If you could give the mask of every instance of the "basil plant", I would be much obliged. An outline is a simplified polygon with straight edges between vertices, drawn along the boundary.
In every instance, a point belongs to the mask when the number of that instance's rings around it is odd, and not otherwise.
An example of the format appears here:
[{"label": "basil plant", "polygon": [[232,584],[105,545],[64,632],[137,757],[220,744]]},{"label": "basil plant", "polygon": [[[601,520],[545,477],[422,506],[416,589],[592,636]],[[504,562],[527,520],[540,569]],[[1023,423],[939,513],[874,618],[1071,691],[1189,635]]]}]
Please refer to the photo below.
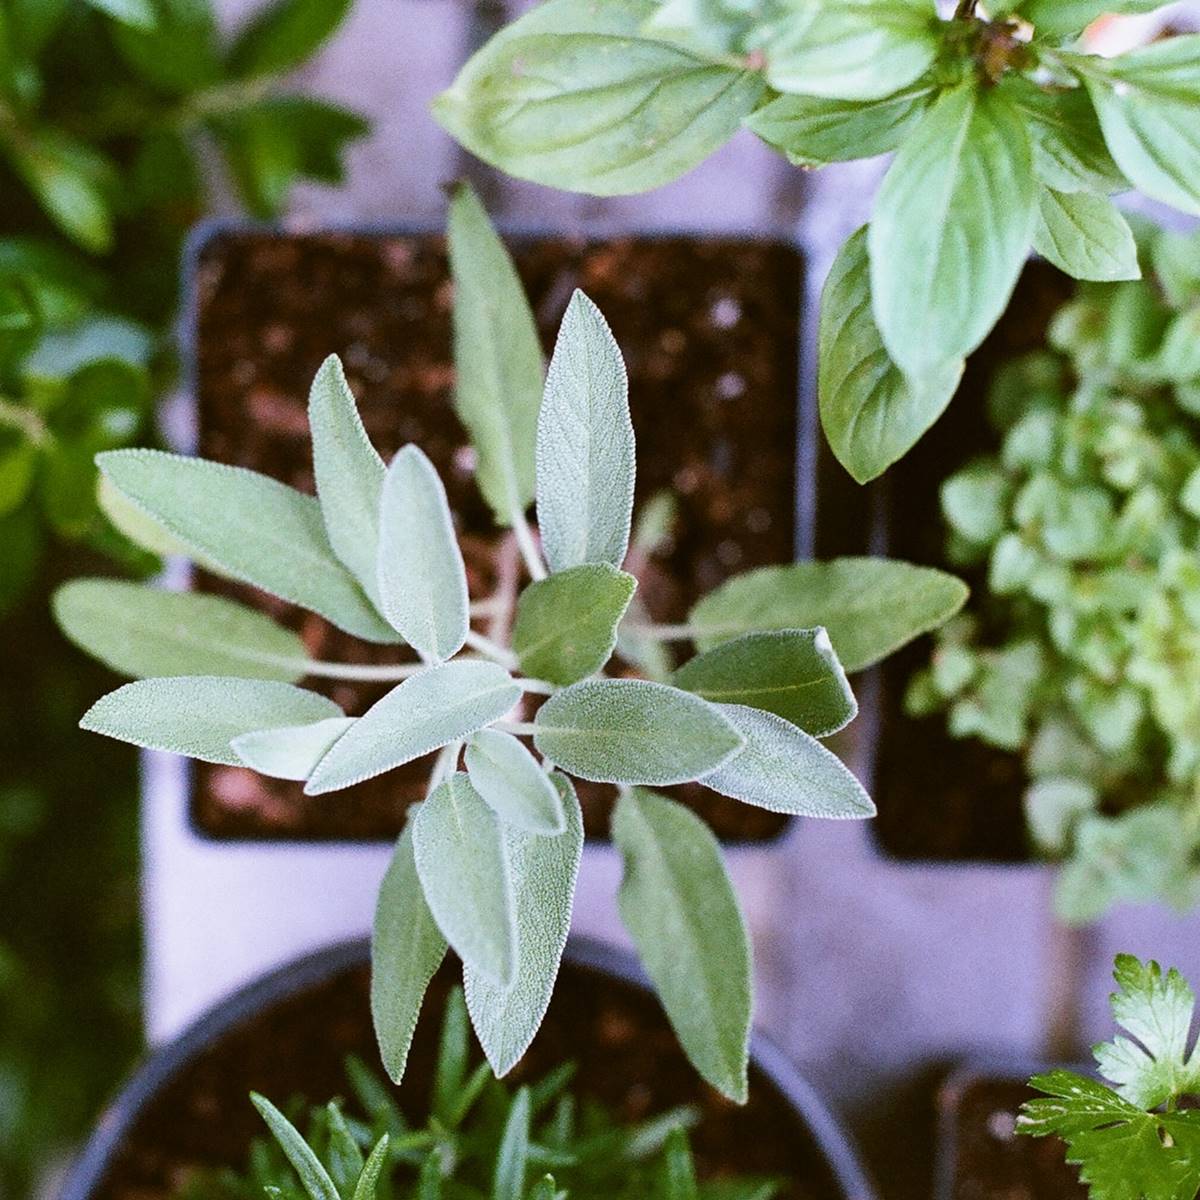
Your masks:
[{"label": "basil plant", "polygon": [[1104,12],[1145,12],[1162,6],[1155,0],[963,0],[946,20],[932,0],[544,0],[480,49],[433,107],[437,118],[468,150],[511,174],[555,187],[598,195],[641,192],[685,174],[745,126],[806,169],[896,152],[866,227],[844,245],[826,285],[820,339],[820,410],[829,442],[842,464],[861,483],[877,476],[909,450],[943,412],[959,382],[965,357],[980,344],[1005,308],[1031,247],[1077,279],[1107,281],[1137,278],[1138,264],[1130,229],[1110,197],[1131,187],[1186,212],[1200,214],[1200,36],[1179,36],[1110,60],[1085,53],[1077,42],[1082,29]]},{"label": "basil plant", "polygon": [[[520,547],[529,581],[505,619],[512,636],[498,642],[472,627],[472,600],[493,612],[500,597],[470,597],[453,519],[439,475],[417,445],[407,445],[386,465],[368,441],[337,358],[320,367],[309,398],[316,498],[249,471],[152,450],[107,451],[97,461],[129,529],[189,555],[199,564],[309,609],[369,643],[409,645],[410,664],[366,666],[310,661],[300,641],[259,614],[219,598],[96,580],[70,583],[56,597],[58,621],[76,643],[138,679],[98,701],[81,725],[135,744],[303,781],[312,796],[335,791],[434,753],[427,798],[413,814],[382,885],[375,928],[373,1004],[384,1062],[400,1078],[423,992],[450,944],[463,962],[467,1001],[480,1040],[497,1075],[509,1071],[529,1044],[547,1007],[567,933],[584,835],[573,778],[618,785],[612,837],[626,858],[619,908],[686,1050],[704,1077],[732,1098],[744,1100],[751,1007],[751,948],[714,836],[690,810],[650,789],[698,780],[715,791],[777,812],[847,820],[872,816],[873,805],[855,778],[819,740],[844,727],[857,711],[845,671],[864,667],[960,608],[966,588],[950,575],[905,564],[858,559],[767,568],[732,579],[696,604],[685,626],[656,626],[630,610],[638,580],[622,569],[630,542],[636,451],[621,354],[601,314],[582,292],[571,298],[547,373],[516,270],[473,192],[459,190],[450,213],[459,412],[476,445],[480,489]],[[319,692],[294,686],[300,678],[395,680],[395,688],[364,713],[350,716]],[[609,662],[620,640],[627,665],[647,656],[645,647],[693,643],[699,651],[662,680],[626,677]],[[525,518],[535,502],[538,535]]]}]

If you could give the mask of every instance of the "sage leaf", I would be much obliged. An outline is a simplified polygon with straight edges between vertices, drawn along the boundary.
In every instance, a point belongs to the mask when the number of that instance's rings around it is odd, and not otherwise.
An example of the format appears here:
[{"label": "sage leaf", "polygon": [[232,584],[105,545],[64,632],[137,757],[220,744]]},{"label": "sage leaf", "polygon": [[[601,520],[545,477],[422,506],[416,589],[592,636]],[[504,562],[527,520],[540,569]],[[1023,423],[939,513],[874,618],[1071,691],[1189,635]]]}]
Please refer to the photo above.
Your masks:
[{"label": "sage leaf", "polygon": [[465,760],[469,777],[476,791],[506,826],[510,825],[529,833],[547,836],[563,833],[565,826],[565,817],[557,788],[533,756],[518,739],[510,734],[492,729],[483,729],[472,735],[466,747]]},{"label": "sage leaf", "polygon": [[973,84],[963,84],[942,94],[904,143],[878,192],[868,236],[874,316],[891,358],[909,375],[923,380],[976,348],[1005,309],[1031,245],[1036,214],[1036,190],[1029,137],[1019,114],[1000,90],[978,91]]},{"label": "sage leaf", "polygon": [[509,1110],[496,1156],[491,1196],[493,1200],[523,1200],[525,1192],[525,1180],[530,1147],[531,1101],[529,1087],[520,1087]]},{"label": "sage leaf", "polygon": [[1197,104],[1200,99],[1200,35],[1175,36],[1104,62],[1103,69],[1093,69],[1085,76],[1110,152],[1126,176],[1147,195],[1191,214],[1200,215],[1200,123],[1196,119]]},{"label": "sage leaf", "polygon": [[589,563],[570,568],[528,585],[518,600],[511,644],[523,672],[530,677],[565,686],[603,669],[616,647],[619,626],[636,589],[636,578],[607,563]]},{"label": "sage leaf", "polygon": [[257,611],[221,597],[189,592],[171,592],[123,581],[104,579],[76,579],[60,587],[53,596],[53,612],[60,629],[73,643],[114,670],[133,677],[188,675],[225,675],[295,682],[305,675],[308,664],[307,650],[298,636]]},{"label": "sage leaf", "polygon": [[489,725],[509,711],[521,697],[521,690],[504,669],[490,662],[462,659],[436,665],[407,679],[374,704],[332,748],[310,777],[305,794],[316,795],[344,788],[390,770]]},{"label": "sage leaf", "polygon": [[526,1053],[548,1009],[570,927],[575,890],[584,842],[583,818],[574,788],[567,777],[557,772],[550,776],[556,789],[560,807],[565,813],[565,831],[556,837],[539,837],[509,825],[502,830],[513,886],[517,925],[517,960],[514,983],[509,989],[501,989],[468,965],[464,970],[465,995],[474,1028],[495,1075],[504,1077]]},{"label": "sage leaf", "polygon": [[281,682],[213,676],[182,676],[141,680],[130,683],[99,699],[81,719],[79,727],[145,748],[166,751],[217,764],[243,765],[229,743],[243,733],[306,724],[345,716],[339,706],[322,696]]},{"label": "sage leaf", "polygon": [[765,92],[761,73],[711,62],[640,32],[656,9],[655,0],[547,0],[504,29],[470,59],[449,90],[434,100],[433,115],[467,150],[509,174],[562,189],[598,195],[628,194],[657,188],[692,169],[732,137]]},{"label": "sage leaf", "polygon": [[964,367],[964,359],[952,359],[920,380],[908,377],[892,360],[883,343],[872,309],[866,227],[848,239],[835,261],[823,290],[819,323],[819,408],[822,425],[835,456],[859,484],[870,481],[903,456],[940,417],[957,389]]},{"label": "sage leaf", "polygon": [[116,490],[201,557],[218,565],[222,573],[320,614],[345,631],[372,642],[396,642],[396,636],[328,545],[318,501],[259,473],[209,461],[151,450],[132,449],[105,452],[97,456],[97,464]]},{"label": "sage leaf", "polygon": [[586,563],[606,562],[618,568],[624,559],[630,535],[635,476],[635,443],[628,403],[628,383],[622,355],[602,314],[583,292],[576,290],[566,310],[550,364],[537,427],[536,466],[537,514],[545,553],[552,572]]},{"label": "sage leaf", "polygon": [[393,1082],[399,1084],[404,1076],[408,1055],[426,991],[445,955],[447,944],[428,907],[415,865],[411,822],[400,835],[380,888],[374,916],[371,956],[371,1005],[372,1019],[384,1067]]},{"label": "sage leaf", "polygon": [[[133,544],[159,557],[181,556],[188,557],[190,548],[119,492],[107,477],[100,473],[97,483],[96,494],[98,506],[114,527]],[[216,575],[221,573],[215,564],[205,562],[200,555],[194,560]]]},{"label": "sage leaf", "polygon": [[499,821],[473,788],[466,774],[457,772],[441,783],[421,806],[413,822],[413,848],[416,867],[428,906],[443,935],[463,961],[505,989],[513,983],[517,957],[518,933],[516,924],[514,889]]},{"label": "sage leaf", "polygon": [[307,780],[316,766],[333,745],[354,723],[354,718],[338,717],[307,724],[260,730],[242,734],[232,739],[231,746],[240,761],[260,773],[269,777],[298,781]]},{"label": "sage leaf", "polygon": [[841,729],[857,715],[857,703],[826,631],[820,628],[746,634],[701,653],[684,664],[674,674],[675,685],[715,703],[748,706],[776,714],[816,737],[825,737]]},{"label": "sage leaf", "polygon": [[807,95],[781,95],[759,108],[747,118],[745,124],[764,141],[784,152],[794,165],[814,167],[878,156],[897,149],[928,106],[934,92],[929,85],[919,84],[877,100],[843,100]]},{"label": "sage leaf", "polygon": [[1134,236],[1127,222],[1115,205],[1107,197],[1086,192],[1065,193],[1042,187],[1039,197],[1039,218],[1034,238],[1035,249],[1051,263],[1072,277],[1081,280],[1104,282],[1139,279],[1141,275]]},{"label": "sage leaf", "polygon": [[479,459],[475,478],[499,525],[509,527],[534,499],[537,416],[542,399],[544,364],[536,325],[524,290],[509,253],[495,231],[476,193],[468,184],[458,184],[449,206],[448,247],[455,294],[453,310],[456,377],[455,408],[470,434]]},{"label": "sage leaf", "polygon": [[747,1099],[748,1048],[752,1001],[751,956],[747,931],[715,837],[702,820],[683,806],[654,793],[639,789],[621,793],[614,815],[612,833],[625,865],[618,898],[619,912],[686,1054],[701,1075],[714,1087],[739,1104]]},{"label": "sage leaf", "polygon": [[712,790],[772,812],[827,819],[863,819],[875,816],[876,809],[867,792],[839,758],[808,733],[769,711],[738,705],[721,705],[722,712],[735,724],[747,742],[742,752],[700,782]]},{"label": "sage leaf", "polygon": [[810,562],[756,569],[728,580],[692,608],[688,622],[697,630],[697,645],[704,650],[745,633],[775,629],[825,627],[844,670],[854,672],[874,664],[916,637],[939,626],[961,609],[969,593],[965,584],[945,572],[888,559],[848,557],[824,562]]},{"label": "sage leaf", "polygon": [[441,660],[450,658],[462,647],[469,629],[469,600],[466,573],[445,491],[434,466],[417,446],[409,444],[399,451],[388,468],[383,485],[378,554],[378,577],[382,610],[392,625],[419,653]]},{"label": "sage leaf", "polygon": [[534,740],[539,752],[575,776],[597,782],[650,784],[664,786],[690,781],[714,770],[743,747],[743,739],[733,726],[714,706],[691,694],[664,684],[641,680],[603,679],[582,681],[551,696],[537,713]]},{"label": "sage leaf", "polygon": [[1162,0],[1026,0],[1020,6],[1020,15],[1034,26],[1035,35],[1039,37],[1057,38],[1082,32],[1099,17],[1106,14],[1127,14],[1151,12],[1162,7]]},{"label": "sage leaf", "polygon": [[940,24],[933,0],[840,0],[835,5],[819,0],[803,0],[784,7],[785,15],[768,24],[762,46],[767,60],[766,75],[771,86],[782,92],[846,100],[879,100],[911,85],[931,67],[940,49]]},{"label": "sage leaf", "polygon": [[270,1129],[273,1136],[300,1178],[303,1188],[311,1200],[342,1200],[332,1179],[316,1154],[305,1139],[291,1123],[269,1100],[257,1093],[252,1092],[250,1099]]},{"label": "sage leaf", "polygon": [[366,434],[339,358],[332,355],[327,358],[312,381],[308,408],[316,488],[327,538],[336,556],[352,573],[369,596],[378,605],[377,549],[379,538],[379,512],[386,467]]}]

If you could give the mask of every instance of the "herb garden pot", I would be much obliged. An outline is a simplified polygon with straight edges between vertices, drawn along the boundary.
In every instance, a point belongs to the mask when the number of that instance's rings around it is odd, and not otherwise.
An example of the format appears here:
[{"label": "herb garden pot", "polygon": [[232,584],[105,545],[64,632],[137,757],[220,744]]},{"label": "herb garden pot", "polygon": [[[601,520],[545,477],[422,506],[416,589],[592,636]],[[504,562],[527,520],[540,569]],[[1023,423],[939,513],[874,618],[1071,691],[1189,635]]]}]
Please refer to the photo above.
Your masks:
[{"label": "herb garden pot", "polygon": [[[193,1165],[243,1165],[250,1140],[263,1129],[247,1095],[253,1089],[282,1100],[296,1096],[322,1100],[345,1092],[344,1057],[354,1053],[369,1063],[377,1061],[368,1003],[368,945],[365,941],[341,944],[280,968],[224,1001],[175,1040],[152,1055],[113,1104],[67,1178],[61,1200],[149,1200],[170,1195]],[[571,941],[545,1025],[515,1075],[537,1077],[566,1060],[578,1064],[574,1087],[581,1096],[592,1096],[634,1121],[681,1103],[698,1105],[704,1114],[691,1139],[701,1175],[735,1172],[774,1174],[790,1179],[784,1200],[869,1200],[874,1195],[847,1135],[813,1089],[772,1045],[755,1037],[752,1052],[750,1103],[738,1109],[705,1088],[686,1061],[658,1006],[624,956],[586,941]],[[442,969],[427,998],[399,1098],[407,1112],[425,1112],[437,1046],[436,1026],[455,972]]]}]

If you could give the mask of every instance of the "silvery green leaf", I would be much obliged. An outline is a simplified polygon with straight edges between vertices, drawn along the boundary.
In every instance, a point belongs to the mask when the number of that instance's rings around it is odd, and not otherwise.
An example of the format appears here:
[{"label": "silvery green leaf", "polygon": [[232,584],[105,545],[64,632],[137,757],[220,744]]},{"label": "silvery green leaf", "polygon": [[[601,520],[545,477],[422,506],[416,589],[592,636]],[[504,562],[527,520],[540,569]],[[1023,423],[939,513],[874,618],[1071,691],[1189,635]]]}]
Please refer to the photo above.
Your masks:
[{"label": "silvery green leaf", "polygon": [[355,723],[353,718],[338,717],[306,724],[258,730],[232,738],[231,747],[240,761],[260,773],[269,777],[299,781],[307,780],[317,765],[333,745]]},{"label": "silvery green leaf", "polygon": [[404,1076],[409,1051],[427,987],[445,956],[446,942],[434,920],[424,896],[414,860],[411,822],[399,837],[377,899],[373,925],[371,957],[371,1007],[373,1023],[384,1068],[397,1085]]},{"label": "silvery green leaf", "polygon": [[841,0],[833,4],[820,0],[799,0],[786,8],[785,14],[768,24],[762,39],[768,81],[777,91],[848,100],[879,100],[911,85],[931,67],[941,48],[940,23],[933,0]]},{"label": "silvery green leaf", "polygon": [[682,1045],[693,1065],[709,1083],[735,1102],[745,1103],[747,1092],[748,1046],[752,1004],[751,952],[746,927],[724,865],[717,840],[701,819],[679,804],[650,792],[639,789],[621,794],[613,818],[612,836],[624,859],[625,868],[618,899],[620,913]]},{"label": "silvery green leaf", "polygon": [[965,363],[962,359],[951,360],[920,381],[909,377],[893,362],[882,341],[872,308],[866,228],[848,239],[834,263],[822,294],[820,315],[818,395],[822,425],[834,454],[856,481],[864,483],[876,477],[905,454],[941,415],[957,389]]},{"label": "silvery green leaf", "polygon": [[555,572],[585,563],[606,562],[619,568],[627,551],[631,524],[635,473],[634,433],[629,412],[627,378],[623,358],[604,317],[589,298],[576,289],[563,319],[549,369],[537,428],[537,515],[547,561]]},{"label": "silvery green leaf", "polygon": [[499,821],[472,787],[467,775],[458,771],[441,783],[421,806],[413,822],[413,848],[416,867],[428,906],[443,935],[463,961],[504,989],[513,984],[518,950],[514,887]]},{"label": "silvery green leaf", "polygon": [[597,782],[642,783],[664,786],[690,781],[716,769],[743,747],[743,738],[717,708],[696,696],[667,685],[640,680],[600,679],[582,681],[551,696],[537,713],[534,743],[543,755],[575,776]]},{"label": "silvery green leaf", "polygon": [[465,569],[443,484],[431,462],[419,448],[410,444],[400,450],[390,464],[383,485],[378,553],[378,577],[382,610],[395,629],[419,652],[439,660],[449,659],[462,647],[469,628],[469,600]]},{"label": "silvery green leaf", "polygon": [[395,768],[487,726],[507,713],[520,700],[521,690],[504,669],[490,662],[461,659],[433,666],[399,684],[356,721],[354,727],[337,742],[310,777],[305,793],[315,795],[344,788]]},{"label": "silvery green leaf", "polygon": [[491,1200],[524,1200],[525,1182],[530,1149],[531,1101],[528,1085],[519,1088],[507,1115],[496,1155],[491,1192]]},{"label": "silvery green leaf", "polygon": [[330,355],[317,372],[310,391],[308,412],[311,431],[315,480],[324,526],[333,551],[374,601],[378,602],[377,561],[380,501],[386,467],[369,440],[338,356]]},{"label": "silvery green leaf", "polygon": [[773,812],[829,819],[863,819],[873,817],[877,811],[867,792],[839,758],[809,734],[770,712],[739,705],[722,705],[722,711],[737,727],[747,742],[744,750],[715,772],[700,781],[719,793]]},{"label": "silvery green leaf", "polygon": [[717,704],[748,706],[776,714],[814,736],[825,737],[841,729],[857,715],[857,703],[825,629],[801,629],[746,634],[694,656],[674,673],[674,684]]},{"label": "silvery green leaf", "polygon": [[338,1190],[323,1164],[304,1138],[278,1109],[267,1098],[252,1092],[250,1099],[270,1129],[273,1136],[299,1177],[310,1200],[341,1200]]},{"label": "silvery green leaf", "polygon": [[378,1184],[384,1168],[389,1158],[390,1138],[387,1133],[379,1138],[369,1156],[356,1182],[352,1200],[376,1200]]},{"label": "silvery green leaf", "polygon": [[523,1056],[547,1012],[570,926],[575,888],[584,842],[582,813],[570,780],[559,772],[551,776],[566,817],[565,831],[556,837],[539,837],[508,825],[502,830],[514,889],[518,950],[515,979],[510,989],[500,989],[468,965],[464,970],[465,997],[476,1033],[496,1076],[506,1075]]},{"label": "silvery green leaf", "polygon": [[1043,187],[1039,195],[1039,218],[1034,237],[1034,248],[1051,263],[1076,279],[1103,282],[1137,279],[1141,277],[1137,249],[1132,231],[1122,214],[1108,197],[1087,192],[1062,193]]},{"label": "silvery green leaf", "polygon": [[[181,539],[177,538],[121,493],[102,472],[97,483],[97,504],[116,529],[137,546],[159,557],[181,556],[186,557],[193,552]],[[207,563],[197,555],[194,561],[219,574],[214,564]]]},{"label": "silvery green leaf", "polygon": [[1110,152],[1126,176],[1147,195],[1188,213],[1200,214],[1200,124],[1195,117],[1200,97],[1200,35],[1180,35],[1105,61],[1103,69],[1090,72],[1085,76]]},{"label": "silvery green leaf", "polygon": [[281,682],[216,676],[184,676],[140,680],[127,684],[97,701],[81,719],[79,727],[145,748],[168,751],[212,763],[242,765],[230,744],[235,737],[252,731],[312,723],[345,716],[339,706],[322,696]]},{"label": "silvery green leaf", "polygon": [[209,461],[151,450],[129,449],[98,454],[96,462],[114,488],[202,558],[218,565],[220,572],[323,615],[344,631],[372,642],[395,642],[396,636],[330,548],[317,500],[258,473]]},{"label": "silvery green leaf", "polygon": [[295,682],[306,674],[309,658],[302,640],[263,614],[222,597],[186,592],[171,592],[127,582],[107,579],[76,579],[60,587],[53,596],[53,613],[60,628],[72,642],[116,671],[135,677],[183,675],[227,675]]},{"label": "silvery green leaf", "polygon": [[510,825],[524,832],[546,836],[560,834],[565,828],[565,818],[558,790],[534,757],[515,736],[495,729],[483,729],[472,735],[467,744],[465,758],[468,775],[475,790],[506,826]]},{"label": "silvery green leaf", "polygon": [[1036,215],[1036,190],[1029,137],[1020,114],[1000,89],[981,90],[964,83],[942,94],[904,143],[878,192],[868,236],[874,316],[890,356],[908,374],[921,381],[976,349],[1006,307],[1031,245]]},{"label": "silvery green leaf", "polygon": [[692,610],[688,621],[697,631],[697,645],[704,650],[745,633],[775,629],[825,627],[844,670],[853,672],[874,664],[919,635],[939,626],[962,607],[969,593],[965,584],[945,572],[893,560],[850,557],[823,562],[811,562],[757,569],[732,578],[701,600]]},{"label": "silvery green leaf", "polygon": [[1071,777],[1053,776],[1035,780],[1026,791],[1023,798],[1023,806],[1031,837],[1038,848],[1043,852],[1057,857],[1069,852],[1071,830],[1083,816],[1097,811],[1100,799],[1096,787],[1087,781]]},{"label": "silvery green leaf", "polygon": [[661,186],[690,170],[732,137],[763,94],[766,86],[761,73],[710,61],[642,33],[643,24],[656,12],[655,0],[550,0],[532,9],[493,38],[469,60],[449,90],[434,100],[433,113],[440,123],[472,153],[510,174],[559,188],[599,195],[628,194]]},{"label": "silvery green leaf", "polygon": [[453,309],[456,376],[455,408],[470,434],[478,456],[477,481],[500,526],[512,525],[514,515],[525,511],[534,499],[537,415],[541,403],[544,377],[543,359],[536,325],[524,290],[507,249],[497,235],[476,193],[467,183],[456,185],[449,208],[448,247],[455,292]]},{"label": "silvery green leaf", "polygon": [[511,645],[526,676],[566,686],[600,670],[609,661],[616,644],[618,627],[625,614],[637,585],[634,577],[606,563],[587,563],[562,571],[527,586],[518,601]]}]

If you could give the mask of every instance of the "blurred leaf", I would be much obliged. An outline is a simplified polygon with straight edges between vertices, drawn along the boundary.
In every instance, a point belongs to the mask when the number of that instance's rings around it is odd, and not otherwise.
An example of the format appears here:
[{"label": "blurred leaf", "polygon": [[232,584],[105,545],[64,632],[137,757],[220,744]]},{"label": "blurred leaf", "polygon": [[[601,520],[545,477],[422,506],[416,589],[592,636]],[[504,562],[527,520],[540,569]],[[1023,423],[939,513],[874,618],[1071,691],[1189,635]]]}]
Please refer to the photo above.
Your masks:
[{"label": "blurred leaf", "polygon": [[0,277],[0,376],[8,376],[38,341],[41,333],[42,317],[31,289],[22,280]]},{"label": "blurred leaf", "polygon": [[241,78],[283,73],[303,64],[329,39],[350,11],[352,0],[274,0],[257,11],[237,37],[229,53],[228,61],[231,74]]},{"label": "blurred leaf", "polygon": [[125,24],[139,30],[153,30],[157,23],[157,17],[152,0],[86,0],[91,6]]},{"label": "blurred leaf", "polygon": [[67,379],[92,364],[114,361],[140,367],[148,366],[155,344],[153,338],[144,327],[120,317],[97,315],[42,338],[25,365],[24,372],[27,378],[56,381]]},{"label": "blurred leaf", "polygon": [[219,53],[215,16],[210,0],[152,0],[155,21],[153,29],[139,29],[119,24],[114,31],[115,43],[128,64],[148,83],[167,94],[182,96],[217,83],[224,75]]},{"label": "blurred leaf", "polygon": [[34,580],[43,554],[44,541],[36,509],[31,505],[27,505],[0,517],[0,563],[4,567],[0,572],[0,614],[10,610]]},{"label": "blurred leaf", "polygon": [[49,216],[67,235],[84,248],[95,253],[103,253],[111,249],[113,238],[112,216],[107,194],[112,185],[112,167],[96,150],[55,130],[47,129],[26,134],[21,140],[8,142],[8,149],[16,168]]}]

